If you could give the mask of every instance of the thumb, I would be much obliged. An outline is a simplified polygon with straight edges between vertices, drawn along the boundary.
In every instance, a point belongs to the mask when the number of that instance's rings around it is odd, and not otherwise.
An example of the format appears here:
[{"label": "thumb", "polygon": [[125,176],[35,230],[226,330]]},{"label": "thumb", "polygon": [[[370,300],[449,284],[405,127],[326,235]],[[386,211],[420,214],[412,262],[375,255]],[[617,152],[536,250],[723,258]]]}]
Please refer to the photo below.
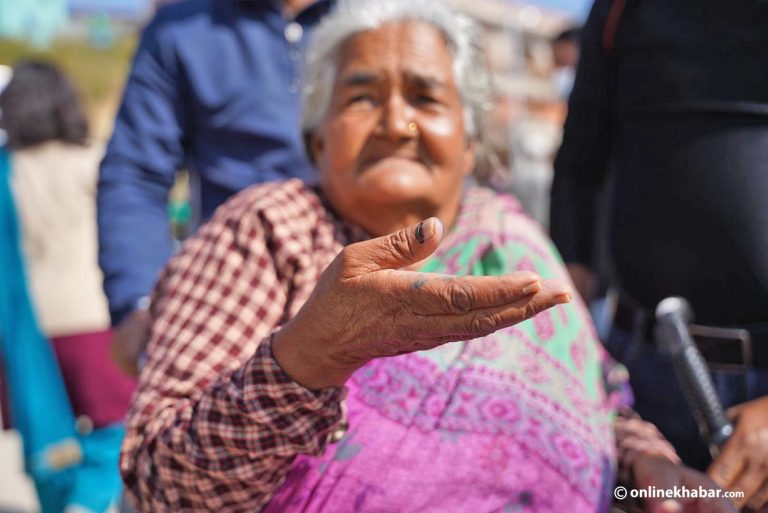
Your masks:
[{"label": "thumb", "polygon": [[402,229],[387,235],[347,246],[342,253],[342,278],[348,278],[386,269],[399,269],[418,262],[427,257],[435,251],[442,240],[444,229],[442,222],[437,217],[431,217],[419,223]]},{"label": "thumb", "polygon": [[710,466],[707,472],[710,477],[719,485],[724,488],[728,488],[739,474],[742,472],[745,462],[740,453],[740,438],[733,436],[726,443],[723,449]]}]

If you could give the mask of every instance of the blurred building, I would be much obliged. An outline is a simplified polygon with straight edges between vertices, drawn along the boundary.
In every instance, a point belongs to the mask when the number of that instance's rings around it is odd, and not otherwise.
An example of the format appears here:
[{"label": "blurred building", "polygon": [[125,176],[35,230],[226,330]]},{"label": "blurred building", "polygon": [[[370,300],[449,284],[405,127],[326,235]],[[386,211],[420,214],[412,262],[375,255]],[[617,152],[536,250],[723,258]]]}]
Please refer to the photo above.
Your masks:
[{"label": "blurred building", "polygon": [[[548,223],[549,195],[552,176],[552,163],[561,139],[561,129],[565,114],[565,101],[558,93],[553,80],[554,67],[551,42],[560,32],[576,23],[578,18],[583,16],[583,9],[569,10],[506,0],[451,0],[453,4],[479,22],[483,30],[483,45],[493,80],[492,107],[485,128],[492,154],[491,167],[485,177],[489,184],[498,189],[514,192],[528,212],[545,227]],[[584,2],[571,2],[571,6],[579,6]],[[548,0],[549,4],[557,4],[557,0]]]},{"label": "blurred building", "polygon": [[69,20],[68,10],[66,0],[0,0],[0,37],[16,39],[26,39],[38,46],[46,46],[58,32]]},{"label": "blurred building", "polygon": [[97,47],[108,48],[119,36],[135,33],[139,27],[145,23],[154,11],[154,3],[150,0],[0,0],[0,39],[10,39],[29,43],[38,48],[48,48],[56,38],[88,39]]}]

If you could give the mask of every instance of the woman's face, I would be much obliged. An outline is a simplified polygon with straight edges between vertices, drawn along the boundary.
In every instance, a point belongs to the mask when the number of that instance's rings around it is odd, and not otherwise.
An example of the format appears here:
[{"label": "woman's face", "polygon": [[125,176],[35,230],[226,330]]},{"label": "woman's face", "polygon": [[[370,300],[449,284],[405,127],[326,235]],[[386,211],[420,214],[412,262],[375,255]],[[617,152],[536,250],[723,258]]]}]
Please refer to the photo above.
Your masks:
[{"label": "woman's face", "polygon": [[463,179],[474,168],[474,146],[466,137],[462,103],[453,74],[451,57],[442,34],[432,26],[417,22],[401,22],[355,35],[341,47],[332,97],[328,111],[311,140],[311,149],[319,169],[322,188],[333,206],[342,216],[361,226],[373,235],[382,235],[431,216],[440,217],[447,227],[451,226],[458,210]]}]

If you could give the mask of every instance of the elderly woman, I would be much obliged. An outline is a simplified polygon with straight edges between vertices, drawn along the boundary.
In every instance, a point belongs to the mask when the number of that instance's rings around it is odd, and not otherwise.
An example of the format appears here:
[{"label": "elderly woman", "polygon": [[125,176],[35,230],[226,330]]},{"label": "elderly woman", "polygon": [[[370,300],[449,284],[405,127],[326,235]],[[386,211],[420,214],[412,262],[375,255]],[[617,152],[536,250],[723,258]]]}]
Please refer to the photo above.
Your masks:
[{"label": "elderly woman", "polygon": [[[435,1],[355,0],[344,3],[317,30],[307,68],[308,86],[303,124],[308,149],[320,173],[318,188],[294,181],[255,186],[232,199],[190,240],[162,274],[152,302],[152,335],[123,450],[122,472],[135,506],[142,511],[391,512],[594,511],[607,509],[615,476],[614,418],[617,394],[605,391],[604,358],[582,305],[572,298],[562,266],[546,238],[511,198],[463,185],[474,168],[484,77],[468,21]],[[678,466],[674,454],[652,429],[636,420],[623,422],[620,448],[624,467],[641,485],[710,484],[704,477]],[[711,511],[728,511],[726,503],[709,501]]]}]

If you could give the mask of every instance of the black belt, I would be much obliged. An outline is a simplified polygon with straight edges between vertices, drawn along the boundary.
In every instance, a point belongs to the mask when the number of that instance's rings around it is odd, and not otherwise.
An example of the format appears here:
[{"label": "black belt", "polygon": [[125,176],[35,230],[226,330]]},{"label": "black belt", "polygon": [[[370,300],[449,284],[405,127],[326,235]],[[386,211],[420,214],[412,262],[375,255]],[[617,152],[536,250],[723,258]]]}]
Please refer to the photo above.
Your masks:
[{"label": "black belt", "polygon": [[[706,326],[693,324],[689,330],[704,359],[713,369],[732,370],[740,370],[751,367],[768,369],[768,324],[752,325],[741,327]],[[639,334],[644,341],[655,344],[655,318],[647,310],[631,306],[619,299],[614,314],[614,325],[623,330]]]}]

